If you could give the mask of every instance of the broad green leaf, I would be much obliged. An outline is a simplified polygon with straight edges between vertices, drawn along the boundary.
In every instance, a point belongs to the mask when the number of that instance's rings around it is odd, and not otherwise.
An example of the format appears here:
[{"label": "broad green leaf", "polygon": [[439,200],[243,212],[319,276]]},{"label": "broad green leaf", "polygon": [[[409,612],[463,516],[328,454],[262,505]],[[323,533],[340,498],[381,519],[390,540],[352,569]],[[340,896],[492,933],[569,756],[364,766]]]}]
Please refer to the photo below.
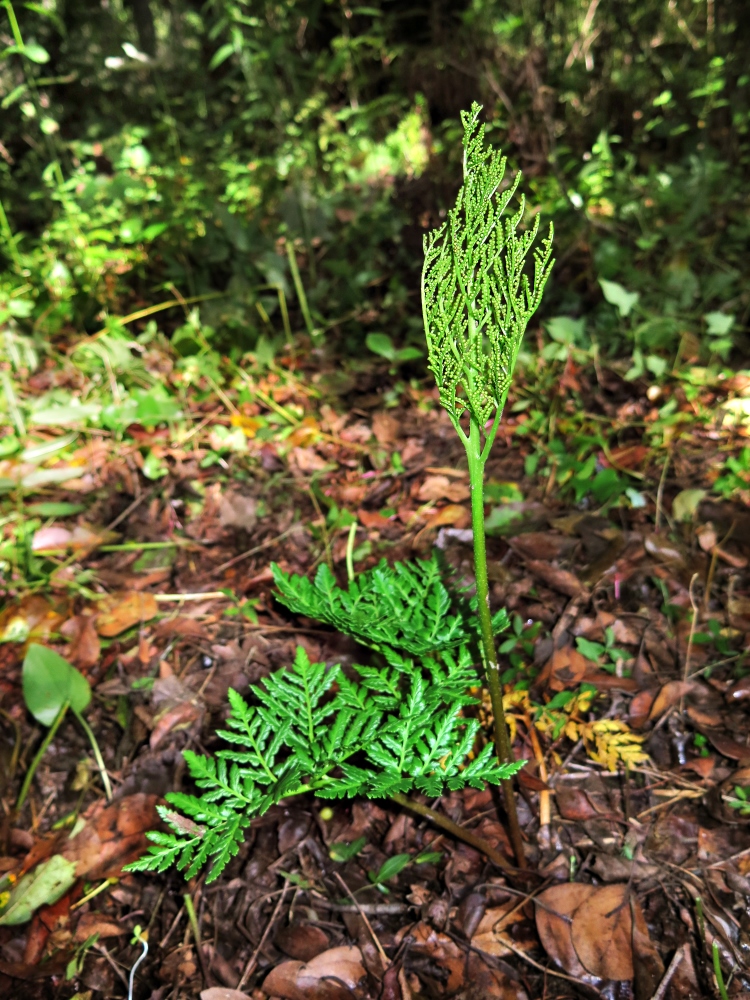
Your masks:
[{"label": "broad green leaf", "polygon": [[687,522],[693,520],[702,501],[707,494],[706,490],[695,488],[681,490],[675,497],[672,504],[672,510],[674,519],[679,522]]},{"label": "broad green leaf", "polygon": [[397,854],[385,861],[377,873],[370,873],[371,880],[374,884],[383,883],[399,874],[403,869],[409,865],[412,860],[411,855],[407,854]]},{"label": "broad green leaf", "polygon": [[637,292],[628,292],[623,286],[618,283],[599,278],[599,283],[605,298],[608,302],[616,307],[621,317],[627,317],[639,300],[640,296]]},{"label": "broad green leaf", "polygon": [[546,327],[550,336],[553,340],[565,345],[572,346],[581,344],[585,337],[585,320],[582,318],[575,319],[571,317],[563,316],[551,317],[546,323]]},{"label": "broad green leaf", "polygon": [[733,326],[735,321],[735,316],[732,314],[726,314],[718,311],[714,311],[704,315],[704,318],[707,324],[707,331],[710,336],[717,336],[722,337],[729,333]]},{"label": "broad green leaf", "polygon": [[101,406],[97,404],[81,404],[77,405],[72,404],[52,406],[34,411],[30,414],[29,424],[36,426],[44,425],[48,426],[69,425],[86,422],[90,419],[95,419],[101,411]]},{"label": "broad green leaf", "polygon": [[366,338],[366,345],[370,351],[390,361],[396,360],[397,352],[391,338],[387,334],[381,333],[369,333]]},{"label": "broad green leaf", "polygon": [[45,48],[37,44],[32,44],[28,45],[25,45],[21,51],[22,54],[35,63],[40,64],[44,64],[48,62],[50,58],[49,54]]},{"label": "broad green leaf", "polygon": [[27,447],[21,454],[20,458],[22,462],[27,463],[38,464],[67,447],[76,440],[77,434],[71,433]]},{"label": "broad green leaf", "polygon": [[226,43],[218,49],[212,58],[208,66],[209,70],[213,70],[217,68],[231,56],[235,51],[233,43]]},{"label": "broad green leaf", "polygon": [[595,662],[606,652],[606,647],[600,643],[586,639],[583,637],[578,637],[576,640],[577,649],[584,657]]},{"label": "broad green leaf", "polygon": [[361,837],[350,843],[340,842],[331,844],[329,851],[329,855],[331,859],[337,862],[345,862],[356,856],[366,845],[367,841],[365,837]]},{"label": "broad green leaf", "polygon": [[31,644],[25,656],[22,672],[22,682],[24,698],[27,708],[42,725],[50,726],[65,703],[69,703],[72,710],[79,714],[83,712],[91,700],[91,690],[88,682],[79,671],[53,650],[37,644]]},{"label": "broad green leaf", "polygon": [[82,512],[86,509],[85,505],[65,502],[60,502],[49,501],[29,504],[26,509],[29,514],[45,518],[52,517],[68,517]]},{"label": "broad green leaf", "polygon": [[23,876],[11,890],[8,902],[0,916],[0,926],[15,926],[29,921],[37,909],[45,905],[51,905],[61,898],[76,881],[76,865],[59,854],[51,857],[38,866],[31,872]]}]

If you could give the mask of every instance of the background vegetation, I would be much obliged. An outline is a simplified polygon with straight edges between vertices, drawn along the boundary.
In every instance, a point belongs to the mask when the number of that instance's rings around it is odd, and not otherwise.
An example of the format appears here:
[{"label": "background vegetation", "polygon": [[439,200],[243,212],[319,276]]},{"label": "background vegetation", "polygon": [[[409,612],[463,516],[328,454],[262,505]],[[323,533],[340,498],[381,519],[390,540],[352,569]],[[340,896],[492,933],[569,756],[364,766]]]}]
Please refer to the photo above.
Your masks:
[{"label": "background vegetation", "polygon": [[267,2],[176,0],[48,0],[12,5],[3,0],[0,155],[0,317],[6,322],[5,362],[15,362],[9,337],[30,336],[36,351],[106,327],[112,352],[124,329],[117,317],[174,299],[200,297],[199,311],[177,330],[174,310],[158,320],[184,357],[212,348],[238,359],[252,349],[270,358],[292,326],[354,358],[372,348],[381,353],[422,343],[417,299],[422,234],[452,200],[459,178],[459,110],[482,100],[492,139],[526,175],[531,211],[555,219],[558,263],[545,302],[549,358],[570,346],[623,359],[633,375],[658,377],[680,360],[721,361],[742,355],[748,310],[748,161],[750,157],[750,77],[746,62],[750,31],[742,0],[611,0],[427,0],[422,4],[391,0],[351,6],[342,0]]}]

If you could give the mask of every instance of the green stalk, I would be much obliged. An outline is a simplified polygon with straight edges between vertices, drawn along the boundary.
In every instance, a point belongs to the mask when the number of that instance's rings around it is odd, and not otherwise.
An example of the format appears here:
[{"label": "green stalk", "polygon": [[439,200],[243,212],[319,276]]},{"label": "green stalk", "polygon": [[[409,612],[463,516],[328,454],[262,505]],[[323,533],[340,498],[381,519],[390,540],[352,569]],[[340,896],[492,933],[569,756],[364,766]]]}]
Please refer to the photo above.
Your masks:
[{"label": "green stalk", "polygon": [[721,967],[719,947],[715,939],[712,944],[712,954],[714,971],[721,1000],[729,1000],[728,993],[724,981]]},{"label": "green stalk", "polygon": [[319,339],[319,331],[315,328],[309,308],[304,287],[301,278],[292,241],[287,239],[286,244],[287,256],[294,285],[298,300],[308,332],[313,343],[317,343]]},{"label": "green stalk", "polygon": [[[485,672],[493,712],[496,754],[500,764],[514,763],[503,706],[503,695],[490,609],[484,517],[484,468],[489,448],[482,450],[480,428],[472,418],[468,440],[465,444],[469,466],[476,587],[479,619]],[[519,868],[525,868],[526,862],[521,831],[516,806],[512,780],[504,779],[501,786],[508,822],[509,834]]]},{"label": "green stalk", "polygon": [[77,712],[74,713],[77,719],[86,734],[91,745],[106,794],[107,800],[111,802],[113,798],[112,790],[108,775],[95,735],[83,716]]},{"label": "green stalk", "polygon": [[7,246],[15,268],[20,275],[23,271],[23,263],[17,245],[17,238],[13,233],[1,200],[0,201],[0,228]]},{"label": "green stalk", "polygon": [[57,715],[50,726],[44,739],[32,761],[26,773],[16,804],[16,812],[19,812],[23,806],[29,791],[32,780],[41,761],[61,724],[70,705],[70,702],[64,702]]}]

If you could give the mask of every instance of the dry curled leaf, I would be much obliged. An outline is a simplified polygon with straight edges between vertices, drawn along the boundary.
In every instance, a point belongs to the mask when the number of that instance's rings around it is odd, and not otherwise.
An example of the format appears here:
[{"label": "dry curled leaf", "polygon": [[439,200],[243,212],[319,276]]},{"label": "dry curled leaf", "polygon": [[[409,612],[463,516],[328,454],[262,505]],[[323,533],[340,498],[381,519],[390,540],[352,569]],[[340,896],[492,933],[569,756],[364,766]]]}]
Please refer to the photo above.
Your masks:
[{"label": "dry curled leaf", "polygon": [[113,637],[136,625],[154,618],[158,611],[157,602],[152,594],[132,591],[110,593],[99,604],[96,619],[96,629],[100,636]]},{"label": "dry curled leaf", "polygon": [[570,975],[586,980],[632,981],[636,975],[645,976],[650,984],[658,981],[663,969],[658,953],[650,939],[640,906],[626,883],[598,886],[568,883],[551,887],[540,894],[536,901],[536,920],[538,933],[549,956]]},{"label": "dry curled leaf", "polygon": [[306,963],[295,961],[284,962],[272,969],[263,984],[263,991],[269,996],[278,997],[282,1000],[350,1000],[358,995],[357,990],[360,982],[366,975],[360,948],[342,946],[325,951]]},{"label": "dry curled leaf", "polygon": [[466,483],[449,479],[447,475],[429,475],[424,481],[418,491],[418,499],[423,502],[431,502],[446,499],[454,503],[460,503],[470,498],[470,488]]}]

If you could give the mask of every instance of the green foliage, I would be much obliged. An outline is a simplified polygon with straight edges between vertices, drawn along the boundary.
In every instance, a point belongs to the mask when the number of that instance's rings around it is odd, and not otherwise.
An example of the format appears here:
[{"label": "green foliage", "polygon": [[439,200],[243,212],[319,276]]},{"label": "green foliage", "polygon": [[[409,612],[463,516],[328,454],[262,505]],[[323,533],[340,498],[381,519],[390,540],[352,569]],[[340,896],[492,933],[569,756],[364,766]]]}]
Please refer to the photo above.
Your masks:
[{"label": "green foliage", "polygon": [[438,388],[441,402],[457,429],[464,409],[480,428],[502,411],[526,326],[538,307],[552,267],[552,225],[541,247],[534,250],[534,277],[531,283],[523,268],[540,226],[538,214],[530,230],[517,232],[526,212],[523,194],[513,216],[503,216],[521,181],[520,172],[508,187],[501,189],[507,161],[499,152],[485,146],[485,125],[479,125],[480,106],[474,103],[470,113],[463,112],[464,183],[445,224],[424,238],[424,260],[422,282],[422,308],[429,360]]},{"label": "green foliage", "polygon": [[32,643],[29,647],[24,660],[22,672],[23,695],[28,709],[41,725],[50,727],[65,704],[77,714],[82,713],[91,701],[91,692],[89,684],[85,677],[66,660],[54,651],[46,647]]},{"label": "green foliage", "polygon": [[750,448],[742,448],[738,456],[731,456],[727,458],[721,473],[714,483],[714,490],[727,499],[740,491],[746,492],[750,487]]},{"label": "green foliage", "polygon": [[733,794],[723,796],[724,800],[730,808],[736,811],[738,815],[744,818],[750,817],[750,792],[747,787],[739,786],[734,786]]},{"label": "green foliage", "polygon": [[[271,564],[275,583],[279,590],[278,599],[294,612],[329,624],[373,649],[383,652],[399,649],[416,656],[440,652],[457,647],[477,637],[471,609],[460,606],[454,610],[456,602],[445,585],[437,556],[429,560],[389,565],[384,559],[373,569],[358,575],[345,590],[340,588],[327,565],[321,564],[313,582],[302,576],[285,574],[276,564]],[[492,618],[495,632],[503,631],[508,625],[507,613],[502,609]]]},{"label": "green foliage", "polygon": [[184,758],[201,795],[170,793],[159,813],[172,832],[152,832],[149,853],[128,867],[132,871],[163,871],[175,864],[189,879],[207,862],[212,863],[208,881],[215,880],[238,850],[250,821],[286,797],[312,791],[320,798],[379,797],[416,790],[433,797],[468,785],[479,788],[487,781],[497,784],[522,765],[499,766],[489,743],[471,759],[479,722],[463,716],[461,710],[476,701],[465,693],[475,677],[467,651],[445,655],[441,664],[427,659],[423,666],[394,654],[388,667],[357,667],[358,679],[347,678],[340,668],[311,663],[301,647],[291,668],[279,671],[252,688],[253,705],[231,690],[229,696],[231,709],[226,728],[217,733],[229,746],[210,759],[186,750]]}]

